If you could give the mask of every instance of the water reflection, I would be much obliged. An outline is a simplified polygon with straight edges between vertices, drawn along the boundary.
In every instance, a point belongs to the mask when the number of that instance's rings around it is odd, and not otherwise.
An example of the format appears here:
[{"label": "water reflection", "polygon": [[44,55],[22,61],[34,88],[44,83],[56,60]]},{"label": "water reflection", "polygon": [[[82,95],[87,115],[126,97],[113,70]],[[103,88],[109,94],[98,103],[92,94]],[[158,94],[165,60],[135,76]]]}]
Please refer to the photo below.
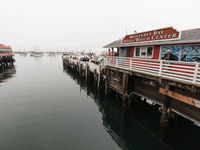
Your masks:
[{"label": "water reflection", "polygon": [[5,70],[0,72],[0,83],[1,83],[5,82],[14,77],[15,77],[16,71],[16,70],[14,66],[12,66],[10,67]]},{"label": "water reflection", "polygon": [[191,122],[179,116],[176,117],[167,130],[167,132],[161,134],[159,130],[160,112],[159,114],[157,105],[152,106],[140,100],[140,97],[135,97],[130,109],[122,107],[120,98],[115,96],[115,94],[112,94],[106,97],[102,94],[99,94],[95,89],[92,84],[86,84],[84,80],[79,78],[76,74],[72,72],[65,68],[64,70],[80,87],[80,92],[87,92],[87,95],[91,97],[99,108],[99,110],[102,114],[102,118],[105,129],[110,135],[115,142],[124,150],[141,149],[150,149],[154,150],[167,149],[180,149],[184,150],[189,149],[199,149],[200,145],[198,141],[200,133],[200,128],[196,126]]}]

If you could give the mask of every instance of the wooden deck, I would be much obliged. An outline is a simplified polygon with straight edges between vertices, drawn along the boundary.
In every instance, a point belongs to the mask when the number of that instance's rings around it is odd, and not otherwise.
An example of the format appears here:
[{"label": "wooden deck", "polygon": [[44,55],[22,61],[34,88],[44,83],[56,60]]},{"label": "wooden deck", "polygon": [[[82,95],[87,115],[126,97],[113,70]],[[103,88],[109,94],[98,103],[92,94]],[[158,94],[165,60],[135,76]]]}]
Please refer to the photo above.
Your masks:
[{"label": "wooden deck", "polygon": [[[189,62],[167,61],[147,59],[137,59],[121,57],[106,57],[104,61],[100,65],[96,65],[69,58],[65,57],[67,58],[63,58],[63,62],[64,66],[67,66],[72,69],[71,72],[77,72],[81,78],[85,78],[86,81],[92,82],[96,85],[97,89],[101,89],[101,91],[105,91],[105,95],[111,90],[122,96],[124,104],[127,101],[131,101],[133,96],[136,95],[140,96],[152,101],[158,105],[162,106],[161,125],[165,124],[169,117],[171,112],[178,114],[196,123],[200,124],[200,63]],[[92,80],[90,79],[92,76]]]}]

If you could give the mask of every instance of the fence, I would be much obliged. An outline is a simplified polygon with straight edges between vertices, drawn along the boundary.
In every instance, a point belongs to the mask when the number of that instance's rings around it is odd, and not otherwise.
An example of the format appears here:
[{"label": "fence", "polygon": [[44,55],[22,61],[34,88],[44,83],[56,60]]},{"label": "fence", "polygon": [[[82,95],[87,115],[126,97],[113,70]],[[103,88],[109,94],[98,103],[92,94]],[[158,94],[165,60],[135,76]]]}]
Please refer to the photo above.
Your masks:
[{"label": "fence", "polygon": [[171,61],[162,60],[144,59],[137,58],[119,57],[106,57],[104,61],[104,66],[106,66],[106,65],[115,67],[141,73],[156,76],[167,79],[185,82],[189,84],[200,85],[200,63],[194,62]]}]

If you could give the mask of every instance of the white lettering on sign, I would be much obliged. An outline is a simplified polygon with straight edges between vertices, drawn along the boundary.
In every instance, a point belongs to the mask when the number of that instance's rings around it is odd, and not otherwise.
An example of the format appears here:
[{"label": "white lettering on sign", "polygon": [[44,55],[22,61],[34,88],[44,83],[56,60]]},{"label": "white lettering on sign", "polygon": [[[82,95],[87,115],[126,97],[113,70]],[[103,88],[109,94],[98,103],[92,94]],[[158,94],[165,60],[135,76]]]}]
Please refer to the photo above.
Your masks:
[{"label": "white lettering on sign", "polygon": [[147,32],[134,34],[130,35],[128,35],[123,39],[123,43],[141,42],[149,41],[160,40],[177,39],[178,39],[180,35],[178,31],[177,31],[171,27],[167,28],[165,28],[158,30],[151,31]]}]

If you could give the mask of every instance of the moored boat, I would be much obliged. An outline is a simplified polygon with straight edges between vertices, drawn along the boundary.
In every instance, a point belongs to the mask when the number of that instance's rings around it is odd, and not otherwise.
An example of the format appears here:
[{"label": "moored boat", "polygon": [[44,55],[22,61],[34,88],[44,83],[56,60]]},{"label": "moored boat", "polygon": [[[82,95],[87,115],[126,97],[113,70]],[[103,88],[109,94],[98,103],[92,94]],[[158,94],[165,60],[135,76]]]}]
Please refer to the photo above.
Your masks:
[{"label": "moored boat", "polygon": [[20,55],[23,56],[27,56],[27,53],[25,52],[20,52]]},{"label": "moored boat", "polygon": [[48,56],[55,56],[55,53],[54,52],[50,52],[49,54],[48,52]]},{"label": "moored boat", "polygon": [[30,56],[37,57],[41,57],[45,55],[41,52],[32,52],[31,51]]}]

